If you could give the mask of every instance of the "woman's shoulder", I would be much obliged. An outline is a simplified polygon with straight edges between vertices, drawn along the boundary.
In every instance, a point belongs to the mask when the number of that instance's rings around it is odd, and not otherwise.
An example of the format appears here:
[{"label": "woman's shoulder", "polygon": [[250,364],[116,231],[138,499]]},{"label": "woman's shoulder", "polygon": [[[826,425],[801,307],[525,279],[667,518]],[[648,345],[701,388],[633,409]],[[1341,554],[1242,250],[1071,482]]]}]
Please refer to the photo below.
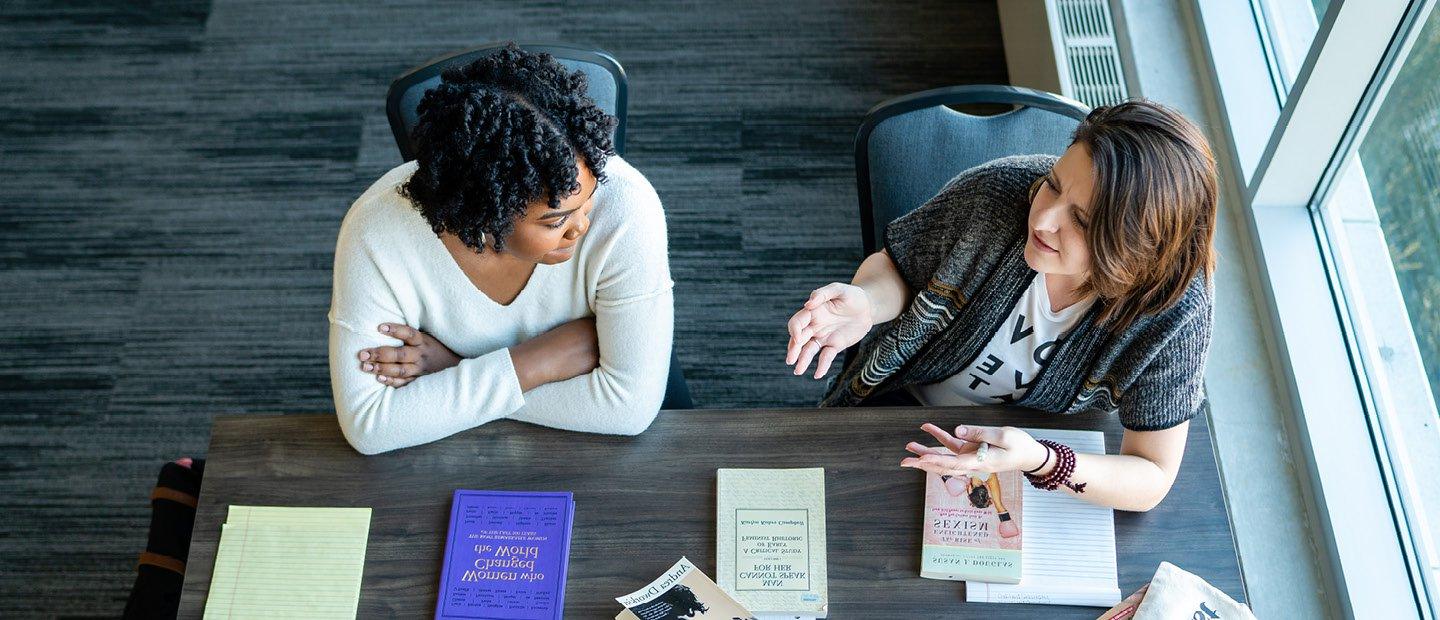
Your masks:
[{"label": "woman's shoulder", "polygon": [[1018,173],[1028,175],[1042,174],[1049,171],[1059,159],[1057,155],[1047,154],[1023,154],[997,158],[975,166],[971,170],[988,174]]},{"label": "woman's shoulder", "polygon": [[659,196],[646,177],[618,154],[607,159],[604,170],[605,181],[597,188],[591,234],[612,234],[628,228],[651,231],[664,229],[664,212]]},{"label": "woman's shoulder", "polygon": [[973,194],[977,190],[998,190],[1007,195],[1018,189],[1028,192],[1030,184],[1037,178],[1048,172],[1054,165],[1059,157],[1045,154],[1007,156],[991,160],[972,167],[959,173],[947,184],[946,189],[963,189]]},{"label": "woman's shoulder", "polygon": [[[934,260],[946,256],[960,244],[967,251],[992,252],[1004,246],[993,242],[998,238],[1016,233],[1024,224],[1029,205],[1029,189],[1035,180],[1050,170],[1057,158],[1049,155],[1023,155],[998,158],[964,170],[947,182],[940,191],[923,205],[888,224],[885,232],[886,246],[895,258],[911,254],[922,255]],[[940,265],[931,260],[912,275],[928,280]]]},{"label": "woman's shoulder", "polygon": [[409,201],[399,194],[399,188],[416,171],[418,164],[414,161],[407,161],[392,168],[371,184],[352,204],[351,211],[371,209],[379,206],[392,205],[397,202],[402,202],[408,206]]},{"label": "woman's shoulder", "polygon": [[400,191],[401,186],[414,172],[418,165],[413,161],[400,164],[388,171],[366,189],[352,204],[342,222],[340,233],[340,242],[371,243],[380,238],[393,239],[396,234],[419,226],[424,227],[423,221],[411,202]]},{"label": "woman's shoulder", "polygon": [[1202,272],[1192,276],[1184,292],[1180,298],[1174,305],[1161,312],[1194,317],[1202,317],[1208,319],[1212,312],[1213,306],[1213,281]]},{"label": "woman's shoulder", "polygon": [[660,201],[654,188],[643,174],[618,154],[607,159],[603,172],[605,179],[598,190],[597,198],[603,198],[606,203],[622,203],[626,209],[658,209]]},{"label": "woman's shoulder", "polygon": [[597,191],[589,230],[583,239],[577,265],[593,275],[597,286],[606,289],[605,295],[612,299],[648,294],[669,286],[667,230],[661,201],[651,185],[639,171],[618,156],[613,156],[607,161],[604,171],[606,179]]},{"label": "woman's shoulder", "polygon": [[950,219],[957,213],[962,215],[956,223],[989,224],[998,230],[1010,229],[1016,220],[1028,212],[1030,189],[1034,181],[1048,172],[1058,158],[1050,155],[1019,155],[999,158],[966,169],[951,179],[932,200],[936,205],[935,214]]},{"label": "woman's shoulder", "polygon": [[1192,277],[1181,297],[1172,305],[1154,314],[1140,318],[1131,329],[1138,336],[1143,335],[1148,339],[1170,340],[1175,336],[1183,334],[1187,337],[1209,339],[1212,330],[1213,318],[1213,282],[1202,272]]}]

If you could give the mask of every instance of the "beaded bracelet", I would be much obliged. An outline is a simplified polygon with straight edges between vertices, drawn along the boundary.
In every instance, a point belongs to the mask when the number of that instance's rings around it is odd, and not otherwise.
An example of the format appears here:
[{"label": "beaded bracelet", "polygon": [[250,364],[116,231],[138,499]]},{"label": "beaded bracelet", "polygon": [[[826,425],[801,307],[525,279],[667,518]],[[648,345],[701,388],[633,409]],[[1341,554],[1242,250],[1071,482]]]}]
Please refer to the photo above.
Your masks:
[{"label": "beaded bracelet", "polygon": [[1044,445],[1056,455],[1057,460],[1056,464],[1049,474],[1043,478],[1026,472],[1025,477],[1033,486],[1042,490],[1054,490],[1063,485],[1069,488],[1076,493],[1083,493],[1086,483],[1071,483],[1070,478],[1074,471],[1076,462],[1075,452],[1069,446],[1050,440],[1041,439],[1037,441]]}]

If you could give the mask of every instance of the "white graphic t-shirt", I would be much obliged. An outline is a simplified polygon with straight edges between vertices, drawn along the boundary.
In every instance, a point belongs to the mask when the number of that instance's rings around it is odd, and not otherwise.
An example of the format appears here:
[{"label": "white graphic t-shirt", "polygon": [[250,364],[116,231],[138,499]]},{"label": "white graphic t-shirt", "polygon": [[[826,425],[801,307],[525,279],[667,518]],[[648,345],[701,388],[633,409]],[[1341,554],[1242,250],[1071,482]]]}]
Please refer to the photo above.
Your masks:
[{"label": "white graphic t-shirt", "polygon": [[911,393],[924,405],[947,406],[967,406],[1011,403],[1023,397],[1066,336],[1093,304],[1093,296],[1056,312],[1052,311],[1043,273],[1037,274],[1008,317],[981,352],[965,370],[937,383],[910,386]]}]

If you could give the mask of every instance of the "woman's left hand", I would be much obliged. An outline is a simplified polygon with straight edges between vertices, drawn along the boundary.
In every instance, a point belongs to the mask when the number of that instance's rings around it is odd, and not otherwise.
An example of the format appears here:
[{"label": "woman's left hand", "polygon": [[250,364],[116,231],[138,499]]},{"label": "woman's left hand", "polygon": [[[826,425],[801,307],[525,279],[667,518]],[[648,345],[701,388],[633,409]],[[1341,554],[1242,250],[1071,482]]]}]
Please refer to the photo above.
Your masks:
[{"label": "woman's left hand", "polygon": [[380,383],[397,388],[405,386],[416,378],[455,366],[461,361],[460,357],[435,337],[407,325],[392,323],[383,323],[376,328],[382,333],[402,341],[402,346],[386,346],[363,349],[358,353],[361,370],[375,375]]},{"label": "woman's left hand", "polygon": [[[985,475],[1015,470],[1028,471],[1042,467],[1049,456],[1049,451],[1025,431],[1012,427],[956,426],[954,436],[935,425],[927,423],[921,426],[922,430],[934,437],[953,454],[915,442],[907,444],[906,449],[917,456],[902,459],[901,466],[918,469],[944,476]],[[982,443],[989,444],[982,459],[977,452]]]}]

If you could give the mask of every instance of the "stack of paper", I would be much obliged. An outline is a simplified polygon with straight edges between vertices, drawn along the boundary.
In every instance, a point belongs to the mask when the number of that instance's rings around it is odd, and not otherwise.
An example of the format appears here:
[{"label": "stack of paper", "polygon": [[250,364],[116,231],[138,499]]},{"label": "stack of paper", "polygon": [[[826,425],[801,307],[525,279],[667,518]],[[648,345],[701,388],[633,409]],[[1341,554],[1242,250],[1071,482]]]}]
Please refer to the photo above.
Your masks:
[{"label": "stack of paper", "polygon": [[[1024,507],[1021,581],[1017,585],[966,581],[966,600],[973,602],[1007,602],[1108,607],[1121,600],[1117,572],[1113,515],[1110,509],[1085,502],[1061,491],[1041,491],[1026,483],[1021,494]],[[1038,439],[1050,439],[1067,445],[1077,452],[1104,454],[1104,433],[1093,431],[1025,429]]]},{"label": "stack of paper", "polygon": [[210,619],[269,617],[316,618],[352,618],[356,616],[371,514],[371,508],[312,508],[231,506],[222,531],[204,617]]}]

